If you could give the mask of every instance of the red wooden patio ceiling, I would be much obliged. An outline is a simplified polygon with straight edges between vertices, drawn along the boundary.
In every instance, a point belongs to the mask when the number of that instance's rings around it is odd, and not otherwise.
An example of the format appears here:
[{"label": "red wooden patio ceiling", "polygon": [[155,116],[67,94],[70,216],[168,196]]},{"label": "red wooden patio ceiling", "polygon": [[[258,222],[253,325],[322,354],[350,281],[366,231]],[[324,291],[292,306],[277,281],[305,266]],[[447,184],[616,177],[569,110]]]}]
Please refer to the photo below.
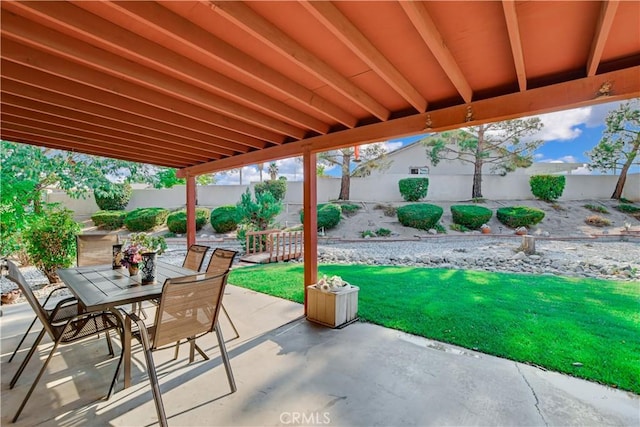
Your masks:
[{"label": "red wooden patio ceiling", "polygon": [[[432,130],[436,131],[607,101],[640,96],[640,3],[635,1],[597,1],[261,2],[85,2],[1,2],[1,138],[9,140],[178,168],[183,175],[192,175],[298,155],[307,149],[315,152]],[[609,97],[599,96],[602,85],[610,85]]]}]

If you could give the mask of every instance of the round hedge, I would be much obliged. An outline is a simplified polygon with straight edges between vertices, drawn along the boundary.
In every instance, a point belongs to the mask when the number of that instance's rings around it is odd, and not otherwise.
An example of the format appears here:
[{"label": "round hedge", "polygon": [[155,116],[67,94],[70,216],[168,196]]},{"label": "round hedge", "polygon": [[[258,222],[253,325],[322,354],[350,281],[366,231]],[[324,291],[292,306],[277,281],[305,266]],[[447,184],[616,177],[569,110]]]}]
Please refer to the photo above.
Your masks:
[{"label": "round hedge", "polygon": [[[317,228],[320,229],[320,228],[329,229],[336,227],[339,223],[341,219],[342,210],[339,204],[332,203],[328,203],[324,204],[317,204]],[[300,221],[304,223],[304,212],[302,209],[300,212]]]},{"label": "round hedge", "polygon": [[397,208],[397,215],[400,223],[405,226],[425,230],[433,229],[439,221],[443,213],[443,209],[439,206],[422,203],[420,204],[412,204]]},{"label": "round hedge", "polygon": [[493,214],[491,210],[483,206],[471,205],[452,205],[450,208],[452,215],[453,222],[464,226],[470,229],[479,229],[484,224],[490,220]]},{"label": "round hedge", "polygon": [[132,188],[128,183],[120,184],[113,184],[109,184],[100,186],[94,190],[94,196],[96,203],[101,210],[113,211],[124,210],[126,207],[132,195]]},{"label": "round hedge", "polygon": [[545,214],[542,210],[524,206],[512,206],[510,207],[499,208],[496,213],[498,220],[507,226],[513,228],[524,226],[525,227],[539,223],[544,218]]},{"label": "round hedge", "polygon": [[217,233],[227,233],[236,230],[238,225],[238,218],[237,207],[234,205],[229,205],[225,206],[222,206],[215,209],[211,212],[210,218],[210,222],[212,226]]},{"label": "round hedge", "polygon": [[[167,220],[167,227],[172,233],[183,234],[187,232],[187,217],[186,210],[179,210],[168,215]],[[202,229],[209,219],[210,210],[206,208],[196,208],[196,231]]]},{"label": "round hedge", "polygon": [[127,215],[127,212],[122,210],[114,211],[105,211],[101,210],[93,214],[91,217],[92,220],[97,227],[101,227],[105,229],[111,230],[115,230],[120,228],[124,225],[124,221]]},{"label": "round hedge", "polygon": [[127,229],[134,232],[150,231],[155,227],[163,224],[168,216],[169,212],[167,209],[161,208],[138,208],[128,213],[125,219],[124,224]]}]

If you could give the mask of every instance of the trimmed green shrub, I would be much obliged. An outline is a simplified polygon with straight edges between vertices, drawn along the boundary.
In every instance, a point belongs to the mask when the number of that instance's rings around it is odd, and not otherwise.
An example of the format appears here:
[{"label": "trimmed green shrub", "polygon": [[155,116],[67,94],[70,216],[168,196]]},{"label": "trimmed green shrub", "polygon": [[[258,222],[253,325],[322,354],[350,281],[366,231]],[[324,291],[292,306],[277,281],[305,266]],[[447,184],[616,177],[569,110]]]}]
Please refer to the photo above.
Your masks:
[{"label": "trimmed green shrub", "polygon": [[380,228],[375,231],[375,234],[380,237],[384,237],[392,235],[391,234],[391,230],[384,228]]},{"label": "trimmed green shrub", "polygon": [[630,204],[621,204],[617,206],[616,205],[616,209],[624,213],[630,214],[631,215],[635,215],[640,213],[640,208],[637,207]]},{"label": "trimmed green shrub", "polygon": [[125,218],[127,214],[127,212],[123,210],[102,210],[93,214],[91,217],[92,220],[97,227],[101,227],[110,230],[115,230],[123,227]]},{"label": "trimmed green shrub", "polygon": [[499,208],[496,213],[497,219],[508,227],[515,228],[523,226],[526,227],[537,224],[544,218],[545,214],[542,210],[524,206],[513,206],[509,207]]},{"label": "trimmed green shrub", "polygon": [[211,212],[210,218],[210,222],[212,226],[217,233],[227,233],[236,230],[238,226],[238,216],[237,207],[234,205],[229,205],[225,206],[222,206],[215,209]]},{"label": "trimmed green shrub", "polygon": [[532,194],[537,198],[544,201],[551,202],[556,200],[561,197],[565,187],[566,179],[565,175],[532,175],[529,181]]},{"label": "trimmed green shrub", "polygon": [[125,219],[124,223],[127,229],[134,232],[149,231],[155,227],[163,224],[169,214],[169,210],[162,208],[138,208],[128,213]]},{"label": "trimmed green shrub", "polygon": [[[182,234],[187,233],[187,214],[185,209],[170,213],[167,218],[167,226],[170,232]],[[209,219],[210,214],[210,210],[206,208],[196,208],[196,231],[200,230],[206,224]]]},{"label": "trimmed green shrub", "polygon": [[479,229],[484,224],[490,220],[493,214],[491,210],[485,207],[476,205],[452,205],[450,208],[452,214],[453,222],[469,229]]},{"label": "trimmed green shrub", "polygon": [[23,233],[27,252],[34,265],[43,272],[51,283],[59,282],[56,269],[70,267],[76,260],[76,236],[81,230],[80,225],[74,221],[72,210],[55,207],[47,209],[44,214],[36,218]]},{"label": "trimmed green shrub", "polygon": [[429,182],[429,178],[406,178],[398,181],[399,186],[399,190],[404,200],[409,202],[418,201],[426,196],[428,191]]},{"label": "trimmed green shrub", "polygon": [[108,183],[100,186],[94,190],[94,197],[98,207],[102,210],[111,210],[116,211],[125,209],[132,195],[132,187],[127,183],[122,184],[114,183]]},{"label": "trimmed green shrub", "polygon": [[268,191],[273,195],[276,201],[280,201],[284,200],[287,188],[287,184],[286,180],[277,179],[279,180],[270,180],[262,182],[255,184],[254,191],[256,195]]},{"label": "trimmed green shrub", "polygon": [[425,230],[433,229],[439,221],[443,213],[443,209],[441,207],[434,205],[421,203],[403,206],[397,209],[397,215],[400,223],[405,226]]},{"label": "trimmed green shrub", "polygon": [[[338,225],[341,219],[341,215],[342,211],[340,205],[333,203],[328,203],[324,204],[317,204],[317,228],[331,229]],[[302,209],[300,212],[300,221],[304,223],[304,212]]]}]

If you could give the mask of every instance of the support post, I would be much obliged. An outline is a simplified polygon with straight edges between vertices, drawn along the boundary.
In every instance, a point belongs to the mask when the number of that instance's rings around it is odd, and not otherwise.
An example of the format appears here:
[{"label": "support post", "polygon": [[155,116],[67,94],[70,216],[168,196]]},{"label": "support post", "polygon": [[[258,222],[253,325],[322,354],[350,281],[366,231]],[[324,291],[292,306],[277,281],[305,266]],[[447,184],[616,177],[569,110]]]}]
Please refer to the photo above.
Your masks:
[{"label": "support post", "polygon": [[317,184],[316,161],[316,155],[308,147],[303,154],[303,169],[304,177],[303,188],[303,198],[304,220],[303,224],[304,236],[304,307],[305,315],[307,315],[308,301],[308,295],[307,286],[314,285],[317,281]]},{"label": "support post", "polygon": [[530,235],[523,235],[522,238],[522,245],[521,247],[525,254],[530,255],[535,254],[536,249],[535,248],[535,237]]},{"label": "support post", "polygon": [[194,176],[189,175],[186,179],[186,203],[187,225],[187,248],[194,244],[195,244],[196,238],[195,210],[196,206],[196,184]]}]

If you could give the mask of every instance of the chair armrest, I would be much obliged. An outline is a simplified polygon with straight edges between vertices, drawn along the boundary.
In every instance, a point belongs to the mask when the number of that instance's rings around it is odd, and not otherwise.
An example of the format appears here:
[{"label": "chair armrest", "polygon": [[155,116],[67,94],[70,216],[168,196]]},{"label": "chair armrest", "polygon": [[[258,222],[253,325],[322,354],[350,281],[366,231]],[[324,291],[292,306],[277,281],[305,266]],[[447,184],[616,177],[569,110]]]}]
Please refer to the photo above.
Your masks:
[{"label": "chair armrest", "polygon": [[55,288],[50,292],[42,305],[43,307],[47,304],[49,300],[57,291],[67,289],[66,285],[64,284],[62,284],[62,285]]},{"label": "chair armrest", "polygon": [[124,312],[126,315],[128,317],[136,324],[138,331],[131,334],[138,339],[139,339],[145,349],[150,348],[150,342],[149,333],[146,325],[142,319],[135,313],[130,313]]},{"label": "chair armrest", "polygon": [[78,302],[75,298],[76,297],[68,297],[58,302],[52,312],[50,316],[51,319],[55,319],[59,311],[63,308],[71,304],[71,303],[75,303],[74,304]]}]

